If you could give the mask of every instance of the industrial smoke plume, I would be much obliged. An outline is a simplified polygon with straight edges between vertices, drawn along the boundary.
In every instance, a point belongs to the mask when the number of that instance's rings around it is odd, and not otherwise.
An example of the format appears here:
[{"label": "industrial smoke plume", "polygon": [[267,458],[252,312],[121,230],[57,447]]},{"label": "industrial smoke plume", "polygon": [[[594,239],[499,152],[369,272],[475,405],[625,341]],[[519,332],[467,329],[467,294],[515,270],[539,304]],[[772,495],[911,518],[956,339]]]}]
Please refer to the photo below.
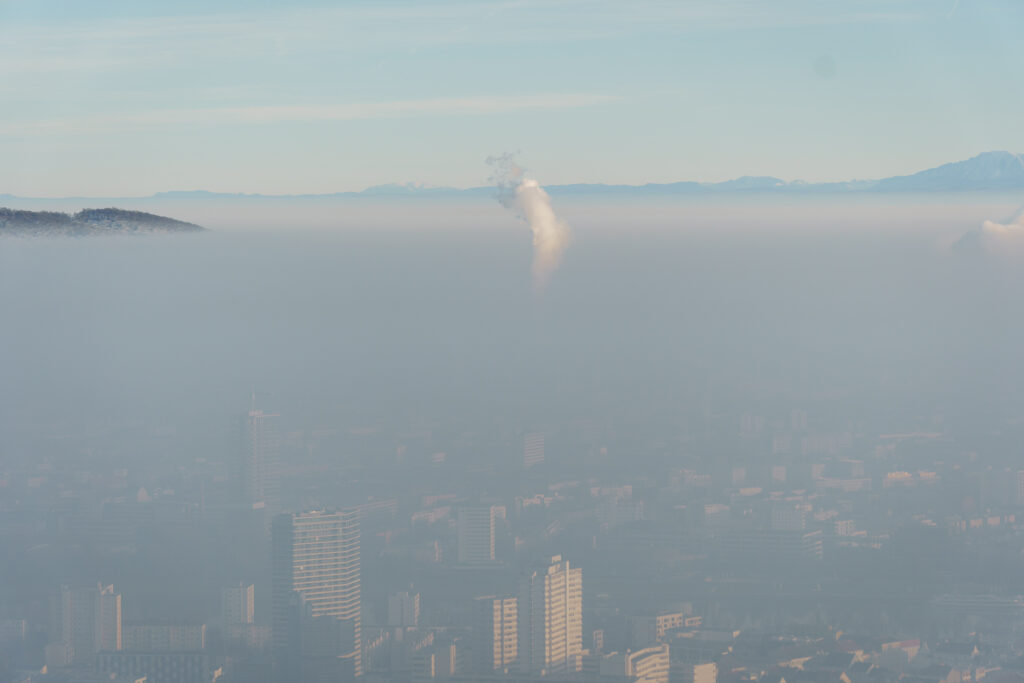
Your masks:
[{"label": "industrial smoke plume", "polygon": [[535,288],[539,290],[543,289],[553,271],[558,267],[564,251],[571,240],[571,232],[568,225],[554,213],[549,196],[534,179],[527,177],[523,168],[518,165],[511,154],[487,158],[487,163],[495,169],[491,181],[497,185],[499,202],[513,211],[529,225],[533,235],[534,258],[533,263],[533,277]]},{"label": "industrial smoke plume", "polygon": [[1024,211],[1020,211],[1009,223],[1001,223],[989,220],[985,220],[982,225],[982,230],[985,235],[1001,238],[1018,236],[1024,233]]},{"label": "industrial smoke plume", "polygon": [[964,235],[957,243],[956,247],[980,250],[992,254],[1012,254],[1019,256],[1021,250],[1024,246],[1024,210],[1020,210],[1011,220],[1004,223],[985,219],[980,227]]}]

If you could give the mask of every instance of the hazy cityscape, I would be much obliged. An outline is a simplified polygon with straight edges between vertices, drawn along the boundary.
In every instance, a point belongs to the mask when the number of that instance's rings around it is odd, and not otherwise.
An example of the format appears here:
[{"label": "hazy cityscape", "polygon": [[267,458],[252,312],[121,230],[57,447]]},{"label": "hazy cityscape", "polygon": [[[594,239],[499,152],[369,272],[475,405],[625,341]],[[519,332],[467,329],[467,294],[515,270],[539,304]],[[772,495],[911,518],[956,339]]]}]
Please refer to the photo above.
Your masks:
[{"label": "hazy cityscape", "polygon": [[1020,125],[1023,5],[1009,0],[694,0],[624,3],[595,0],[264,2],[0,0],[0,683],[814,683],[1024,683],[1024,130]]},{"label": "hazy cityscape", "polygon": [[[74,240],[9,238],[3,247],[2,311],[6,322],[1,497],[3,674],[10,681],[253,681],[422,680],[507,681],[974,680],[1023,675],[1024,610],[1021,365],[1014,360],[1024,327],[1011,312],[1021,280],[1012,257],[935,246],[935,238],[999,209],[983,204],[945,208],[936,198],[911,212],[935,217],[924,232],[890,217],[892,235],[837,229],[816,243],[800,227],[839,207],[759,208],[770,236],[747,228],[674,233],[657,229],[700,209],[684,202],[638,219],[628,237],[604,231],[570,209],[576,240],[546,291],[534,292],[519,227],[488,234],[241,232]],[[389,246],[398,234],[415,259]]]}]

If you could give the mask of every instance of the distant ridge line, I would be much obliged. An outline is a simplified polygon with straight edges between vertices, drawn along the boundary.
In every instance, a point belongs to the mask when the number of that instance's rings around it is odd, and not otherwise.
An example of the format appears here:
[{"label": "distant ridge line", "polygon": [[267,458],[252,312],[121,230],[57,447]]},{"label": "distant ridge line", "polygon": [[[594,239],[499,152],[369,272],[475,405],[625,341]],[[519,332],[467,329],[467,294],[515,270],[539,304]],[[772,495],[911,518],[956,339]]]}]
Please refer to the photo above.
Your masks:
[{"label": "distant ridge line", "polygon": [[[746,176],[715,183],[684,181],[633,185],[622,184],[584,183],[545,185],[545,190],[555,196],[577,196],[596,195],[625,197],[666,196],[711,196],[721,194],[799,194],[933,192],[963,192],[1024,190],[1024,155],[1003,151],[992,151],[979,154],[969,159],[948,163],[912,174],[872,180],[858,180],[818,183],[810,183],[801,180],[787,181],[771,176]],[[490,185],[466,188],[438,187],[409,183],[372,186],[360,191],[294,194],[226,193],[203,190],[181,191],[165,191],[142,197],[105,198],[112,201],[165,200],[283,200],[326,200],[346,198],[403,197],[451,197],[490,196],[495,191]],[[5,198],[23,200],[100,201],[104,198],[72,197],[23,197],[0,193],[0,202]]]},{"label": "distant ridge line", "polygon": [[10,235],[21,236],[64,236],[73,237],[95,235],[201,232],[205,229],[195,224],[141,211],[114,208],[96,209],[84,209],[72,214],[54,211],[31,211],[0,207],[0,236]]}]

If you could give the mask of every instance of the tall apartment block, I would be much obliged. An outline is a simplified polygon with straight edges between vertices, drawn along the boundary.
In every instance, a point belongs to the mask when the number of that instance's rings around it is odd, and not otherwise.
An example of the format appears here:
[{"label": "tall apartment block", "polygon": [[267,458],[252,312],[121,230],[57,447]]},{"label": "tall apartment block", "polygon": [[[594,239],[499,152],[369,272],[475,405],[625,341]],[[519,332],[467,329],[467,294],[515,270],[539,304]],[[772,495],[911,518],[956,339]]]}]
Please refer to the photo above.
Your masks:
[{"label": "tall apartment block", "polygon": [[476,617],[474,627],[474,641],[473,645],[474,669],[477,673],[484,674],[504,673],[510,671],[516,664],[518,657],[518,622],[517,597],[506,597],[486,596],[476,598]]},{"label": "tall apartment block", "polygon": [[496,520],[499,510],[497,506],[467,506],[459,509],[457,520],[457,558],[459,564],[477,564],[495,562],[495,556]]},{"label": "tall apartment block", "polygon": [[226,627],[250,624],[254,623],[255,611],[255,588],[253,584],[240,583],[222,590],[221,599],[222,625]]},{"label": "tall apartment block", "polygon": [[276,510],[279,503],[279,439],[276,427],[277,415],[265,413],[254,406],[243,419],[241,445],[241,465],[242,503],[255,506],[262,504],[272,510]]},{"label": "tall apartment block", "polygon": [[122,647],[122,616],[121,595],[115,592],[112,585],[77,588],[62,587],[60,591],[51,601],[50,643],[46,649],[47,664],[52,666],[91,665],[96,654],[103,651],[119,651]]},{"label": "tall apartment block", "polygon": [[277,680],[342,680],[361,676],[361,599],[359,518],[356,510],[338,512],[318,511],[277,515],[272,522],[272,639]]},{"label": "tall apartment block", "polygon": [[387,625],[395,627],[414,627],[418,625],[420,608],[420,594],[403,591],[389,594],[387,598]]},{"label": "tall apartment block", "polygon": [[524,467],[528,468],[545,463],[545,438],[543,433],[530,433],[525,435],[523,449],[523,459]]},{"label": "tall apartment block", "polygon": [[582,572],[580,568],[573,568],[559,556],[554,556],[547,568],[533,572],[521,581],[518,603],[518,651],[520,667],[524,671],[547,676],[569,676],[580,670],[582,651]]}]

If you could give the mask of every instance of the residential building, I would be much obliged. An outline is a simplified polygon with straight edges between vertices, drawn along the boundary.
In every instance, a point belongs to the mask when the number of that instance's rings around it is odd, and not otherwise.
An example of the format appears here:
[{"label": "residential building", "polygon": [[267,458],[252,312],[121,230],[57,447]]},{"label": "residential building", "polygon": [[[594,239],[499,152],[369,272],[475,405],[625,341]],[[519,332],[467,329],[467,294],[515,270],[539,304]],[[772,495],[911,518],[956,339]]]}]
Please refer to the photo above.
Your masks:
[{"label": "residential building", "polygon": [[361,590],[359,517],[356,511],[321,511],[276,515],[272,527],[272,637],[278,680],[295,680],[300,666],[320,666],[325,662],[313,662],[317,658],[334,659],[329,665],[342,667],[341,678],[361,676]]},{"label": "residential building", "polygon": [[253,406],[243,420],[241,446],[241,467],[242,503],[254,506],[265,506],[271,510],[279,509],[279,441],[276,426],[277,415],[265,413],[255,407],[255,396],[253,396]]},{"label": "residential building", "polygon": [[528,469],[545,462],[545,438],[543,433],[529,433],[524,436],[523,457],[524,467]]},{"label": "residential building", "polygon": [[398,627],[413,627],[418,626],[420,606],[420,594],[406,591],[396,593],[389,594],[387,598],[387,625]]},{"label": "residential building", "polygon": [[475,599],[477,613],[474,634],[475,641],[473,645],[476,672],[481,673],[507,672],[514,667],[518,658],[518,620],[517,597],[506,597],[486,596]]},{"label": "residential building", "polygon": [[549,566],[531,573],[521,581],[518,605],[518,654],[521,670],[551,676],[567,676],[579,670],[581,665],[582,645],[582,572],[580,568],[573,568],[559,556],[553,556]]},{"label": "residential building", "polygon": [[603,657],[600,664],[600,676],[605,677],[628,677],[636,683],[670,683],[670,660],[668,644],[661,644],[639,650],[623,653],[612,653]]},{"label": "residential building", "polygon": [[495,506],[467,506],[459,509],[457,520],[457,556],[459,564],[478,564],[495,562],[496,517],[499,509]]}]

